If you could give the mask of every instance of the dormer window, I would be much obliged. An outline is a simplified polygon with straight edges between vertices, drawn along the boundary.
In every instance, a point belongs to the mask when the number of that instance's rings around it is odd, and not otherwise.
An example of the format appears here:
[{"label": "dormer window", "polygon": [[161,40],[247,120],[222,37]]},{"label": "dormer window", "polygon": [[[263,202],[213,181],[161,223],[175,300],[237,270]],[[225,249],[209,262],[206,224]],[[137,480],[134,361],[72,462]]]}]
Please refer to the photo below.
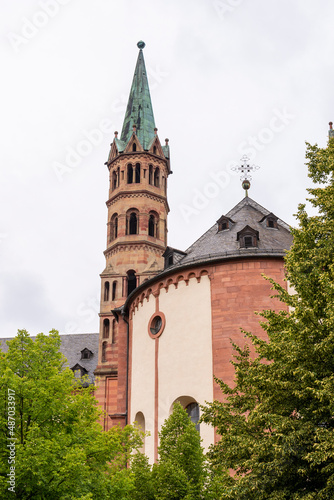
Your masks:
[{"label": "dormer window", "polygon": [[164,253],[163,254],[164,260],[165,258],[165,263],[164,267],[165,269],[169,267],[170,266],[177,264],[181,259],[187,255],[185,252],[176,249],[171,247],[166,247],[166,249]]},{"label": "dormer window", "polygon": [[265,227],[274,229],[278,229],[277,220],[279,219],[272,213],[270,213],[270,214],[264,217],[258,222],[263,223],[264,223]]},{"label": "dormer window", "polygon": [[89,373],[88,372],[84,367],[83,367],[79,364],[78,363],[70,369],[73,371],[76,378],[80,378]]},{"label": "dormer window", "polygon": [[93,352],[87,348],[84,348],[81,352],[81,359],[91,359],[89,358],[93,357]]},{"label": "dormer window", "polygon": [[267,227],[272,228],[273,228],[277,229],[277,219],[273,217],[268,217],[266,223],[267,221]]},{"label": "dormer window", "polygon": [[237,233],[237,240],[238,240],[240,244],[240,248],[245,248],[245,249],[258,247],[259,233],[259,232],[247,225],[242,230]]},{"label": "dormer window", "polygon": [[223,216],[217,221],[218,225],[218,232],[227,230],[231,229],[233,222],[232,220],[224,216]]}]

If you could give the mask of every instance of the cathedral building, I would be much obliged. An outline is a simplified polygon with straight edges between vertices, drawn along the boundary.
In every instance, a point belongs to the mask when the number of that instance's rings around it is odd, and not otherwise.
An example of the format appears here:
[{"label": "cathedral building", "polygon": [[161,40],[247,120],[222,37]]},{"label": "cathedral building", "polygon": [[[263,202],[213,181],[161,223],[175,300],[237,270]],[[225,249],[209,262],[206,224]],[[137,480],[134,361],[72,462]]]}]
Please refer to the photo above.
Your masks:
[{"label": "cathedral building", "polygon": [[271,296],[270,284],[263,277],[263,273],[286,287],[283,256],[293,241],[288,226],[272,212],[264,208],[249,197],[245,183],[246,195],[239,203],[216,221],[212,221],[212,227],[184,252],[167,246],[167,180],[171,171],[168,138],[162,145],[157,134],[143,54],[144,42],[138,42],[139,53],[121,134],[115,133],[106,165],[109,172],[109,184],[107,245],[105,250],[106,266],[101,275],[101,301],[98,363],[95,372],[97,383],[96,396],[106,415],[103,422],[104,429],[137,421],[138,425],[150,434],[145,438],[144,450],[152,463],[157,459],[158,433],[177,400],[181,403],[197,426],[206,449],[216,439],[213,427],[198,423],[200,412],[199,405],[222,397],[214,376],[233,385],[233,367],[230,362],[233,352],[231,341],[244,346],[245,340],[241,328],[266,338],[255,312],[270,308],[278,310],[284,306]]}]

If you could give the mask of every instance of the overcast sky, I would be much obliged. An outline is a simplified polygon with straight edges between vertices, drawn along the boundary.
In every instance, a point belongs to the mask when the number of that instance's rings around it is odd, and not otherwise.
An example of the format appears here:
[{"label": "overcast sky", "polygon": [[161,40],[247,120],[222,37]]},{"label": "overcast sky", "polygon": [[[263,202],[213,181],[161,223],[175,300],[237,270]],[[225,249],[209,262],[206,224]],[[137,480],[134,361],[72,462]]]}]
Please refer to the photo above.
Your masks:
[{"label": "overcast sky", "polygon": [[297,205],[304,200],[309,183],[305,165],[305,141],[326,146],[329,121],[334,119],[333,64],[334,34],[334,2],[329,0],[137,0],[1,0],[1,77],[0,272],[0,336],[14,336],[18,328],[25,328],[32,334],[56,328],[63,333],[97,332],[101,273],[105,265],[103,253],[106,243],[108,172],[105,165],[115,130],[121,131],[127,99],[138,54],[137,41],[145,40],[144,56],[149,77],[155,119],[160,139],[170,138],[172,174],[169,179],[168,194],[170,208],[168,245],[184,250],[244,197],[239,178],[230,168],[246,153],[260,169],[254,173],[250,196],[292,226]]}]

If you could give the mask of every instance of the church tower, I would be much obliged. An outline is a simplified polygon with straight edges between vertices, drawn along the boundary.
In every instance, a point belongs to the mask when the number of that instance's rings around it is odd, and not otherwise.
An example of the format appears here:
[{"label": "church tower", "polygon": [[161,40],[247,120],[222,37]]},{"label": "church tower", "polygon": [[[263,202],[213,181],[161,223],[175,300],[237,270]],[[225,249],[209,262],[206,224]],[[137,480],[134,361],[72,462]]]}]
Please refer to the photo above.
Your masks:
[{"label": "church tower", "polygon": [[109,171],[109,198],[106,203],[108,208],[107,243],[105,252],[106,266],[101,275],[99,358],[95,373],[99,379],[96,395],[98,400],[104,401],[103,408],[107,413],[104,425],[105,430],[115,423],[127,423],[126,403],[118,397],[120,385],[127,386],[127,381],[119,381],[119,371],[124,372],[124,363],[128,364],[128,347],[126,339],[128,332],[122,331],[112,311],[121,308],[129,294],[138,286],[161,271],[165,265],[163,256],[167,243],[167,215],[169,211],[167,199],[167,177],[171,173],[170,168],[168,138],[162,146],[156,129],[143,53],[145,43],[141,41],[137,44],[139,52],[121,134],[115,133],[106,165]]}]

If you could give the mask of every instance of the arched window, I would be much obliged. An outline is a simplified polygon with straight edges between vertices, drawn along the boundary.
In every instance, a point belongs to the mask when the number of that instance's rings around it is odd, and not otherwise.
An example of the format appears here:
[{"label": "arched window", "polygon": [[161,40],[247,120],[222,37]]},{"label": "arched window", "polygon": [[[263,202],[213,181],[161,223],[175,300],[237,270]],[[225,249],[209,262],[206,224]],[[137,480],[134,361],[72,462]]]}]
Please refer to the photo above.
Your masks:
[{"label": "arched window", "polygon": [[[137,422],[138,427],[141,432],[145,433],[145,418],[143,413],[139,411],[138,413],[137,411],[135,418],[135,422]],[[143,444],[141,449],[139,450],[143,453],[145,453],[145,435],[143,439]]]},{"label": "arched window", "polygon": [[148,232],[149,236],[155,237],[155,219],[153,215],[150,215],[149,220],[148,228]]},{"label": "arched window", "polygon": [[127,167],[127,183],[129,184],[133,183],[133,168],[132,164],[129,164]]},{"label": "arched window", "polygon": [[136,149],[136,143],[133,143],[132,147],[132,151],[135,152],[136,152],[137,147]]},{"label": "arched window", "polygon": [[195,425],[198,432],[200,431],[199,416],[199,405],[195,402],[191,402],[193,403],[188,404],[185,409],[188,415],[191,420]]},{"label": "arched window", "polygon": [[116,339],[116,321],[117,320],[113,319],[112,324],[112,343],[115,343]]},{"label": "arched window", "polygon": [[113,302],[116,298],[117,285],[117,281],[113,281],[112,288],[112,300]]},{"label": "arched window", "polygon": [[157,148],[155,145],[153,148],[153,154],[155,154],[156,156],[157,152]]},{"label": "arched window", "polygon": [[129,230],[129,234],[137,234],[138,230],[138,221],[137,216],[135,212],[131,212],[129,218],[129,222],[128,226]]},{"label": "arched window", "polygon": [[104,284],[104,301],[109,301],[109,281],[106,281]]},{"label": "arched window", "polygon": [[118,234],[118,214],[116,213],[112,215],[110,225],[110,241],[111,241],[117,238]]},{"label": "arched window", "polygon": [[110,324],[110,323],[109,319],[104,319],[103,324],[103,338],[109,338]]},{"label": "arched window", "polygon": [[149,184],[152,185],[153,183],[153,166],[151,165],[149,165]]},{"label": "arched window", "polygon": [[127,295],[128,295],[135,289],[137,285],[137,281],[135,271],[133,270],[129,270],[127,273]]},{"label": "arched window", "polygon": [[116,171],[113,171],[112,176],[112,188],[113,190],[117,188],[117,175]]},{"label": "arched window", "polygon": [[138,162],[135,167],[135,183],[140,183],[140,165]]},{"label": "arched window", "polygon": [[148,226],[148,235],[154,237],[158,238],[158,215],[155,213],[150,213],[149,217]]},{"label": "arched window", "polygon": [[160,173],[159,168],[156,168],[154,174],[154,186],[159,187],[160,181]]},{"label": "arched window", "polygon": [[119,187],[120,183],[120,167],[118,167],[117,170],[117,187]]},{"label": "arched window", "polygon": [[105,362],[106,360],[106,356],[107,342],[103,342],[102,345],[102,354],[101,358],[102,362]]}]

